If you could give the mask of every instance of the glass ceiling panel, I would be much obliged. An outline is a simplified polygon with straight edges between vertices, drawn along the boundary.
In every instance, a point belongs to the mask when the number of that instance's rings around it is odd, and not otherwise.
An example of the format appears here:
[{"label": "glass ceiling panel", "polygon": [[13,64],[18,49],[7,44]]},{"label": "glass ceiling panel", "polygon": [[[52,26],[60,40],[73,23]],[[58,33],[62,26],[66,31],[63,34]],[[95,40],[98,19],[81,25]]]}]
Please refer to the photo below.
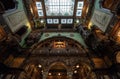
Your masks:
[{"label": "glass ceiling panel", "polygon": [[68,20],[64,19],[61,19],[61,24],[66,24],[66,21]]},{"label": "glass ceiling panel", "polygon": [[45,0],[45,1],[46,15],[49,16],[73,16],[74,6],[74,4],[75,0]]},{"label": "glass ceiling panel", "polygon": [[58,24],[59,23],[59,19],[53,19],[54,24]]}]

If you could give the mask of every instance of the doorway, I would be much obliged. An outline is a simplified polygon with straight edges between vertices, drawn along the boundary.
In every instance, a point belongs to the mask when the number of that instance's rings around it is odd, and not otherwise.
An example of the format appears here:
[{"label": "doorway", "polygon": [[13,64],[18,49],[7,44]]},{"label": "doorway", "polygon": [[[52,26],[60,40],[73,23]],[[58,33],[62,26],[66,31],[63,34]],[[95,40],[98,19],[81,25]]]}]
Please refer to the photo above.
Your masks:
[{"label": "doorway", "polygon": [[48,72],[48,74],[47,79],[67,79],[67,71],[66,66],[62,63],[55,63],[53,64],[52,64]]}]

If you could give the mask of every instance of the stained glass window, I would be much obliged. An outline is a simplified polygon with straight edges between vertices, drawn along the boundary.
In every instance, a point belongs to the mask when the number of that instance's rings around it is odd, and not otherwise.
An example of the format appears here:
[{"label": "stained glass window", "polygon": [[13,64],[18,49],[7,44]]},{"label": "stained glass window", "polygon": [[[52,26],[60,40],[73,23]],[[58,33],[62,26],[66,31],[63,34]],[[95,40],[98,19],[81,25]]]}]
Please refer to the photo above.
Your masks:
[{"label": "stained glass window", "polygon": [[50,24],[59,24],[59,19],[47,19],[47,23]]},{"label": "stained glass window", "polygon": [[41,2],[36,2],[36,6],[38,11],[38,15],[41,16],[43,16],[43,13],[42,6]]},{"label": "stained glass window", "polygon": [[54,24],[58,24],[59,22],[59,20],[57,19],[53,19]]},{"label": "stained glass window", "polygon": [[74,1],[76,0],[45,0],[45,1],[46,15],[49,16],[73,16],[74,6]]},{"label": "stained glass window", "polygon": [[81,16],[82,12],[82,10],[78,10],[77,9],[76,16]]},{"label": "stained glass window", "polygon": [[79,3],[78,1],[77,9],[82,9],[83,7],[83,2],[81,0]]},{"label": "stained glass window", "polygon": [[[47,23],[50,24],[61,24],[59,23],[63,24],[72,24],[73,23],[73,19],[47,19]],[[61,22],[59,22],[59,21],[60,21]]]},{"label": "stained glass window", "polygon": [[67,24],[72,24],[73,23],[73,19],[67,19]]},{"label": "stained glass window", "polygon": [[50,24],[54,23],[53,22],[52,19],[47,19],[47,23]]},{"label": "stained glass window", "polygon": [[67,20],[65,19],[61,19],[61,24],[66,24],[67,22]]},{"label": "stained glass window", "polygon": [[77,8],[76,16],[81,16],[82,14],[82,10],[84,3],[83,1],[78,1]]},{"label": "stained glass window", "polygon": [[38,10],[38,14],[39,16],[43,16],[43,10]]}]

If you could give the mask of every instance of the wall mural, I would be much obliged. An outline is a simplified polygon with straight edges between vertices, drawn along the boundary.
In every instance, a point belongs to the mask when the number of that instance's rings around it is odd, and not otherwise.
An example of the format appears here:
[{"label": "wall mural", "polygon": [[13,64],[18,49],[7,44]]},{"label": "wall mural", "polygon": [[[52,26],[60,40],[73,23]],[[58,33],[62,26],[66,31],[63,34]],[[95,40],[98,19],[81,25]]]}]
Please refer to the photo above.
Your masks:
[{"label": "wall mural", "polygon": [[103,11],[95,9],[92,17],[92,23],[97,26],[104,32],[106,31],[107,27],[108,26],[113,15],[111,12],[109,12],[106,10]]}]

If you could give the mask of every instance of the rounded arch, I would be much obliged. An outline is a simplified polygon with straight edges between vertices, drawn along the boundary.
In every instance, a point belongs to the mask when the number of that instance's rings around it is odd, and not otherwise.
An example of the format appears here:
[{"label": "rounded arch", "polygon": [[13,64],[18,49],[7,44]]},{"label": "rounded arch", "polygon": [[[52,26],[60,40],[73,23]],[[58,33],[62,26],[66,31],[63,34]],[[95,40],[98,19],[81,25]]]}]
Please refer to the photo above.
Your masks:
[{"label": "rounded arch", "polygon": [[34,46],[36,46],[41,44],[47,41],[49,41],[53,39],[54,40],[58,40],[56,39],[60,40],[63,39],[67,40],[71,40],[73,42],[77,45],[82,47],[83,49],[85,46],[76,40],[73,39],[68,37],[62,36],[54,36],[49,38],[48,38],[41,41]]},{"label": "rounded arch", "polygon": [[55,79],[57,77],[61,77],[62,79],[66,79],[67,77],[67,69],[68,69],[66,65],[62,62],[56,62],[52,63],[49,67],[47,78],[47,79],[51,79],[52,76],[52,79]]},{"label": "rounded arch", "polygon": [[52,64],[48,67],[48,71],[52,68],[56,66],[60,66],[65,69],[67,70],[68,69],[67,65],[63,62],[55,62],[51,63]]},{"label": "rounded arch", "polygon": [[87,47],[85,43],[81,38],[82,38],[80,34],[78,33],[71,33],[67,32],[69,33],[62,32],[64,33],[59,32],[61,33],[54,32],[56,33],[49,33],[51,34],[47,33],[44,33],[41,38],[40,41],[41,42],[47,39],[53,38],[56,37],[62,37],[74,40],[75,41],[76,41],[85,47]]},{"label": "rounded arch", "polygon": [[75,64],[77,65],[73,66],[73,79],[80,78],[81,79],[85,78],[88,79],[86,78],[95,79],[96,77],[96,75],[92,70],[91,64],[90,66],[89,64],[84,62],[79,62],[81,63],[77,63]]}]

